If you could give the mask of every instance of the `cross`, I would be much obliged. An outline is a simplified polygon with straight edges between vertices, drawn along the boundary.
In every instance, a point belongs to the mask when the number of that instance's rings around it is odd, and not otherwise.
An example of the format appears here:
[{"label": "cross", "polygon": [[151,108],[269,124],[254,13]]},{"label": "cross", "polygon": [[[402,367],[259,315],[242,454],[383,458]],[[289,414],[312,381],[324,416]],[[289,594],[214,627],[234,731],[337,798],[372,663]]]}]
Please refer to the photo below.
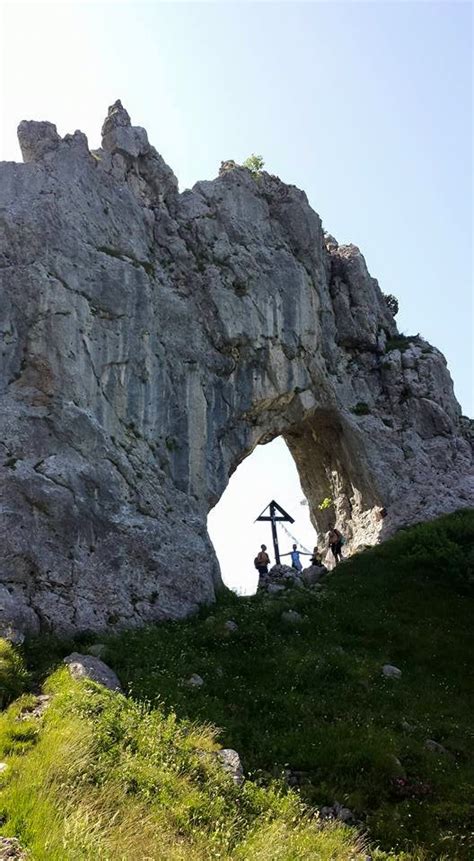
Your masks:
[{"label": "cross", "polygon": [[[294,520],[279,504],[272,500],[257,518],[255,522],[260,521],[271,521],[272,535],[276,564],[280,565],[280,558],[278,540],[276,525],[277,520],[292,523],[296,522]],[[269,508],[269,515],[265,515],[265,513]]]}]

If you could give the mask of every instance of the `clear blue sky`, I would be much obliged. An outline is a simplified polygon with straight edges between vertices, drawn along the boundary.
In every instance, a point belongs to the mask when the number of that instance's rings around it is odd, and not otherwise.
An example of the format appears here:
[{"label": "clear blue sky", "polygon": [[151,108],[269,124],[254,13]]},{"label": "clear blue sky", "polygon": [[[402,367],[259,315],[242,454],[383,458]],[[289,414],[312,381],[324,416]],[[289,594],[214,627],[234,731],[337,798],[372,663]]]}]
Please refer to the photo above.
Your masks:
[{"label": "clear blue sky", "polygon": [[181,189],[216,175],[221,159],[242,160],[252,152],[263,154],[268,170],[305,189],[325,226],[341,242],[355,242],[363,251],[372,275],[378,278],[383,290],[395,294],[400,300],[399,328],[407,333],[420,332],[445,353],[464,412],[473,413],[472,179],[472,5],[467,2],[429,2],[199,3],[24,3],[20,0],[2,5],[1,159],[19,159],[15,128],[22,118],[50,119],[62,134],[79,127],[88,134],[90,146],[98,146],[100,127],[108,105],[120,97],[136,123],[147,127],[150,139],[178,175]]}]

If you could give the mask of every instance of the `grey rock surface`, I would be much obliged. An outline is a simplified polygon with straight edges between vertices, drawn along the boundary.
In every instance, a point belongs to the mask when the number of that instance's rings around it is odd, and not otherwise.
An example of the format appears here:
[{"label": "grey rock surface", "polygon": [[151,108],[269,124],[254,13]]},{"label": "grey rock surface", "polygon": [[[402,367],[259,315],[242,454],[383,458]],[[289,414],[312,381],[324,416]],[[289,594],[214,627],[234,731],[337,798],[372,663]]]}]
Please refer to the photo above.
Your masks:
[{"label": "grey rock surface", "polygon": [[67,656],[64,660],[72,677],[77,680],[89,679],[102,685],[110,690],[114,691],[123,692],[119,679],[111,668],[100,659],[91,655],[85,655],[74,652]]},{"label": "grey rock surface", "polygon": [[202,677],[197,673],[193,673],[186,682],[186,686],[193,688],[199,688],[204,685],[204,681]]},{"label": "grey rock surface", "polygon": [[16,838],[0,837],[0,861],[26,861],[32,856],[25,850],[24,850],[19,842]]},{"label": "grey rock surface", "polygon": [[[282,434],[294,457],[316,530],[324,533],[333,519],[347,538],[348,550],[383,539],[401,526],[472,504],[472,425],[461,416],[443,355],[419,336],[395,343],[396,324],[357,247],[340,245],[326,233],[303,192],[264,172],[257,176],[228,160],[216,178],[179,193],[176,177],[118,101],[103,124],[103,147],[91,153],[85,135],[77,131],[61,139],[51,122],[21,122],[19,137],[25,163],[0,164],[0,330],[2,338],[0,433],[0,626],[36,633],[44,629],[67,633],[130,627],[168,618],[181,618],[212,602],[221,583],[218,564],[207,533],[207,514],[221,496],[234,469],[256,446]],[[334,510],[318,510],[326,496],[334,500]]]},{"label": "grey rock surface", "polygon": [[319,582],[324,576],[327,572],[327,569],[322,565],[312,565],[302,570],[301,577],[305,585],[309,586],[313,586]]},{"label": "grey rock surface", "polygon": [[217,752],[217,758],[223,768],[231,777],[236,784],[240,786],[244,781],[244,773],[242,764],[238,753],[232,749],[222,749]]},{"label": "grey rock surface", "polygon": [[384,677],[392,679],[399,679],[402,675],[402,671],[394,665],[386,664],[382,666],[382,673]]},{"label": "grey rock surface", "polygon": [[453,756],[444,746],[432,739],[427,739],[424,746],[428,750],[436,754],[443,756]]}]

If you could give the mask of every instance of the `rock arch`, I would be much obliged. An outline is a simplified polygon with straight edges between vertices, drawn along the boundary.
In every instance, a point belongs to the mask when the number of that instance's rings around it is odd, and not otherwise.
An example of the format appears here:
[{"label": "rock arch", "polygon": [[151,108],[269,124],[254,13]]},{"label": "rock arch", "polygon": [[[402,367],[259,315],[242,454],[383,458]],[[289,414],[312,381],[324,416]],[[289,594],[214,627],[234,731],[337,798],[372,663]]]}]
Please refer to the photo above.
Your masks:
[{"label": "rock arch", "polygon": [[[259,443],[282,433],[295,459],[316,526],[328,525],[317,504],[327,495],[334,500],[337,519],[354,545],[373,542],[404,524],[472,504],[471,448],[443,356],[420,337],[401,338],[377,283],[357,248],[339,245],[326,233],[303,192],[265,173],[256,176],[232,162],[223,163],[219,177],[180,194],[173,174],[118,101],[104,123],[102,148],[92,153],[80,131],[61,139],[51,123],[23,122],[18,131],[25,163],[0,165],[2,352],[0,438],[2,452],[0,618],[4,630],[92,630],[185,615],[213,597],[221,579],[206,529],[206,514],[223,492],[233,468]],[[389,512],[382,523],[377,514],[382,506]]]}]

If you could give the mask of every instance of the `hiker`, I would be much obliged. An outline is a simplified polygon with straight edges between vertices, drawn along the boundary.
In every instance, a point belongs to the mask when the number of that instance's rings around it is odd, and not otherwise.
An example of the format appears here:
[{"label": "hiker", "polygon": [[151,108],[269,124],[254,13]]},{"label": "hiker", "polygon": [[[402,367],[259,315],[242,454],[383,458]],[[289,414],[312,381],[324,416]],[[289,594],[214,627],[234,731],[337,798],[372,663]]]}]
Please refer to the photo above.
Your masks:
[{"label": "hiker", "polygon": [[254,564],[260,575],[267,574],[268,572],[268,566],[270,563],[270,559],[266,551],[267,550],[266,545],[262,544],[261,546],[261,550],[256,557],[254,561]]},{"label": "hiker", "polygon": [[315,546],[311,557],[310,564],[313,565],[321,567],[323,566],[322,555],[322,554],[319,550],[318,546]]},{"label": "hiker", "polygon": [[342,560],[342,551],[343,537],[341,533],[334,527],[330,527],[328,539],[329,539],[329,545],[335,560],[335,566]]},{"label": "hiker", "polygon": [[311,556],[311,554],[300,551],[297,550],[297,545],[293,543],[293,548],[291,552],[283,554],[280,553],[281,557],[286,556],[291,556],[291,567],[297,571],[301,571],[303,567],[300,559],[300,555],[306,555]]}]

